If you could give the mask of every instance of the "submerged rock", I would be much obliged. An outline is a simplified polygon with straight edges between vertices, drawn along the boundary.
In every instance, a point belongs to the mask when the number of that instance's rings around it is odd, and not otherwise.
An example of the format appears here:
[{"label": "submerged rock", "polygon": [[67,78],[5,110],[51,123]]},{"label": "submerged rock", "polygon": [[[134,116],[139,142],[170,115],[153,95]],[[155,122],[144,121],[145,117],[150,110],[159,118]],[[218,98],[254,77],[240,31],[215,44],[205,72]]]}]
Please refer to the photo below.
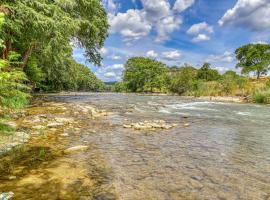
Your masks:
[{"label": "submerged rock", "polygon": [[136,130],[148,130],[165,129],[170,129],[178,125],[176,124],[171,124],[167,123],[163,120],[156,120],[152,121],[147,121],[134,123],[128,124],[123,124],[123,127],[126,128],[132,128]]},{"label": "submerged rock", "polygon": [[77,146],[71,147],[65,150],[64,149],[64,153],[68,154],[73,153],[74,153],[87,150],[89,147],[84,145],[81,145]]},{"label": "submerged rock", "polygon": [[14,193],[12,192],[7,192],[9,193],[4,193],[0,194],[0,200],[7,200],[11,199],[14,195]]}]

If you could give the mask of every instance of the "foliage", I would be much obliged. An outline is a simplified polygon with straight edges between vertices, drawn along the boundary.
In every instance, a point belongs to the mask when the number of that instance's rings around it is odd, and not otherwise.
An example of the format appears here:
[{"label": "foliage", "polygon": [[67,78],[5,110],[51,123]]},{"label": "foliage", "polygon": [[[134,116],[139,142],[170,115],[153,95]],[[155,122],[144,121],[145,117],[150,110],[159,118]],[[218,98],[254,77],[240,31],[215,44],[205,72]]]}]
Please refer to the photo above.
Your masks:
[{"label": "foliage", "polygon": [[[19,61],[20,55],[14,52],[10,52],[8,59],[0,59],[0,106],[3,107],[18,108],[22,107],[27,103],[29,95],[27,93],[29,89],[25,84],[27,80],[25,73],[17,66],[21,63]],[[3,21],[4,16],[2,13],[0,16],[0,27],[2,27],[4,20]]]},{"label": "foliage", "polygon": [[[59,90],[66,89],[75,90],[79,87],[86,91],[97,87],[92,84],[100,84],[100,81],[83,67],[76,64],[72,57],[73,52],[73,48],[79,47],[84,49],[89,62],[100,65],[102,59],[100,55],[99,51],[103,45],[108,33],[108,23],[106,13],[99,0],[58,0],[54,1],[44,0],[20,0],[16,1],[4,0],[2,6],[6,11],[6,22],[1,33],[4,43],[0,51],[3,59],[7,59],[10,55],[11,49],[17,52],[21,55],[20,62],[20,66],[27,76],[33,88],[41,90]],[[75,68],[80,70],[78,73],[74,74]],[[95,83],[90,83],[90,78]],[[87,73],[89,76],[85,82]],[[74,75],[79,76],[84,76],[79,78]],[[90,88],[85,88],[87,84]],[[80,82],[71,82],[75,80]]]},{"label": "foliage", "polygon": [[257,103],[261,103],[270,104],[270,89],[263,91],[259,91],[255,92],[252,96],[253,101]]},{"label": "foliage", "polygon": [[166,65],[160,62],[153,60],[149,58],[137,57],[133,57],[128,60],[125,66],[124,77],[123,79],[125,83],[126,82],[128,90],[132,91],[133,92],[153,92],[156,90],[162,91],[165,87],[165,75],[167,71],[167,69]]},{"label": "foliage", "polygon": [[0,134],[10,135],[11,134],[15,131],[15,128],[12,127],[7,124],[3,123],[0,122]]},{"label": "foliage", "polygon": [[262,75],[267,75],[267,73],[270,68],[270,45],[268,44],[248,44],[239,48],[235,51],[238,62],[237,67],[243,68],[242,69],[242,73],[244,74],[248,74],[251,72],[255,72],[258,80]]},{"label": "foliage", "polygon": [[174,67],[172,70],[175,72],[171,73],[170,74],[170,83],[169,87],[170,91],[171,91],[178,94],[183,94],[187,92],[187,91],[191,91],[193,90],[195,86],[195,82],[197,75],[197,70],[191,66],[186,66],[179,68],[176,72]]},{"label": "foliage", "polygon": [[114,86],[114,91],[117,92],[127,92],[128,90],[128,88],[126,82],[117,82],[119,83],[115,83]]},{"label": "foliage", "polygon": [[205,81],[214,81],[219,79],[220,77],[219,72],[216,70],[210,68],[211,65],[208,63],[204,63],[202,67],[199,69],[197,74],[197,78]]}]

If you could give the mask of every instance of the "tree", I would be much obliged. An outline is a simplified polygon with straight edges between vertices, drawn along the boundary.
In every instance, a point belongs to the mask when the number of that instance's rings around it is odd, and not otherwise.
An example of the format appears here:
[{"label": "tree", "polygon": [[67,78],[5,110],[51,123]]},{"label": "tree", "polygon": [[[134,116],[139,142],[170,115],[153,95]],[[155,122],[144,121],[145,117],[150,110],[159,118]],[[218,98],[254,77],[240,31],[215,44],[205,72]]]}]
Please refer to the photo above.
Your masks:
[{"label": "tree", "polygon": [[160,91],[165,87],[165,77],[166,73],[168,70],[165,64],[149,58],[139,57],[134,57],[129,59],[125,65],[124,77],[123,79],[127,84],[127,88],[133,92],[148,91],[153,92],[155,88],[156,89]]},{"label": "tree", "polygon": [[[27,80],[25,73],[18,68],[18,65],[21,63],[17,61],[20,57],[17,53],[13,52],[10,52],[8,59],[0,59],[0,107],[14,108],[18,108],[21,107],[27,103],[29,95],[27,93],[30,89],[24,84]],[[0,32],[1,32],[3,24],[4,24],[4,13],[0,12]],[[3,43],[2,34],[0,37],[0,46],[4,46]]]},{"label": "tree", "polygon": [[248,74],[251,72],[255,72],[257,79],[259,79],[262,75],[266,75],[268,71],[270,68],[270,45],[268,44],[248,44],[239,48],[235,51],[236,55],[236,59],[237,58],[239,62],[238,62],[236,67],[242,68],[242,73],[244,74]]},{"label": "tree", "polygon": [[192,91],[195,84],[197,75],[197,71],[194,67],[186,65],[178,69],[178,71],[177,71],[172,75],[170,76],[170,80],[171,79],[169,88],[172,92],[180,94],[183,94],[188,91]]},{"label": "tree", "polygon": [[[100,65],[102,59],[100,55],[99,50],[103,45],[108,33],[108,23],[106,13],[99,0],[30,0],[2,0],[0,10],[4,10],[6,14],[6,21],[0,34],[3,40],[3,44],[0,48],[0,57],[5,60],[8,60],[9,56],[12,51],[16,51],[21,55],[20,60],[20,67],[28,75],[32,86],[37,87],[42,87],[47,90],[56,90],[76,88],[77,83],[70,83],[72,73],[75,63],[72,57],[73,51],[73,47],[77,47],[84,48],[89,62]],[[92,74],[88,75],[93,78]]]},{"label": "tree", "polygon": [[204,63],[202,67],[198,70],[198,79],[200,79],[206,81],[214,81],[219,79],[220,78],[220,74],[219,73],[217,70],[211,69],[211,64],[209,63]]}]

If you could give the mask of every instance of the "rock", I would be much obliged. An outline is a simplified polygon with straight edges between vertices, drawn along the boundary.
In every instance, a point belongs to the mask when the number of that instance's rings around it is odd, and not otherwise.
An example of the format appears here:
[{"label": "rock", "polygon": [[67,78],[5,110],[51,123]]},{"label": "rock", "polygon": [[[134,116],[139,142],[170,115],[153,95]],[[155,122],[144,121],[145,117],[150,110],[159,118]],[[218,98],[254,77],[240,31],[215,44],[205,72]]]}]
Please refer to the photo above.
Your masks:
[{"label": "rock", "polygon": [[7,200],[11,199],[14,195],[14,193],[12,192],[7,192],[9,193],[4,193],[0,194],[0,200]]},{"label": "rock", "polygon": [[57,117],[59,118],[55,118],[55,121],[59,123],[71,123],[75,120],[72,118],[63,118]]},{"label": "rock", "polygon": [[63,126],[65,124],[61,122],[62,123],[58,122],[53,122],[46,125],[48,126],[46,127],[53,128],[60,126]]},{"label": "rock", "polygon": [[64,149],[64,153],[68,154],[73,153],[74,153],[87,150],[88,148],[88,146],[80,145],[78,146],[71,147],[65,150]]},{"label": "rock", "polygon": [[197,189],[200,189],[204,187],[199,181],[192,179],[190,180],[190,184],[193,188]]},{"label": "rock", "polygon": [[132,125],[124,124],[123,123],[123,127],[126,128],[132,128]]},{"label": "rock", "polygon": [[34,129],[40,130],[41,129],[45,129],[47,127],[40,125],[35,126],[31,127]]},{"label": "rock", "polygon": [[189,127],[191,125],[189,123],[185,123],[184,126],[185,127]]},{"label": "rock", "polygon": [[8,179],[10,180],[14,180],[18,178],[15,176],[9,176]]},{"label": "rock", "polygon": [[62,133],[64,134],[60,134],[60,136],[64,137],[68,137],[70,135],[67,133]]}]

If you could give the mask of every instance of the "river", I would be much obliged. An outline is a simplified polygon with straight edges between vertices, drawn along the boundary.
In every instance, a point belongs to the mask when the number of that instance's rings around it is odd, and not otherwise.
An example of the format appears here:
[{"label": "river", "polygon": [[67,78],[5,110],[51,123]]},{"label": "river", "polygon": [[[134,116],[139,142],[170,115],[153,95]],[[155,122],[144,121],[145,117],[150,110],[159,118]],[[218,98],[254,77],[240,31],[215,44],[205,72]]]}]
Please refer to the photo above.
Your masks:
[{"label": "river", "polygon": [[[112,124],[117,125],[107,131],[95,135],[88,138],[91,142],[95,143],[113,169],[113,180],[121,199],[244,199],[270,199],[270,107],[262,105],[213,102],[191,100],[173,96],[145,96],[130,94],[90,94],[79,96],[68,96],[60,97],[61,101],[82,102],[90,103],[114,112],[113,116],[109,119]],[[190,123],[189,127],[183,128],[179,127],[171,130],[154,133],[138,133],[121,127],[125,120],[138,121],[148,120],[150,119],[161,119],[176,123]]]},{"label": "river", "polygon": [[[265,105],[215,102],[205,101],[174,96],[146,96],[133,94],[95,93],[80,93],[69,95],[54,95],[49,97],[59,102],[78,104],[85,103],[110,111],[112,114],[101,120],[99,126],[87,127],[91,131],[95,130],[95,134],[84,135],[82,140],[92,145],[91,155],[99,154],[110,169],[108,173],[108,184],[113,187],[118,198],[124,200],[165,200],[198,199],[226,199],[231,200],[236,199],[251,200],[255,199],[270,200],[270,107]],[[169,123],[177,123],[176,127],[170,130],[142,131],[124,128],[123,124],[131,122],[139,122],[147,120],[164,120]],[[98,199],[114,199],[105,196]],[[82,155],[87,159],[88,154]]]}]

